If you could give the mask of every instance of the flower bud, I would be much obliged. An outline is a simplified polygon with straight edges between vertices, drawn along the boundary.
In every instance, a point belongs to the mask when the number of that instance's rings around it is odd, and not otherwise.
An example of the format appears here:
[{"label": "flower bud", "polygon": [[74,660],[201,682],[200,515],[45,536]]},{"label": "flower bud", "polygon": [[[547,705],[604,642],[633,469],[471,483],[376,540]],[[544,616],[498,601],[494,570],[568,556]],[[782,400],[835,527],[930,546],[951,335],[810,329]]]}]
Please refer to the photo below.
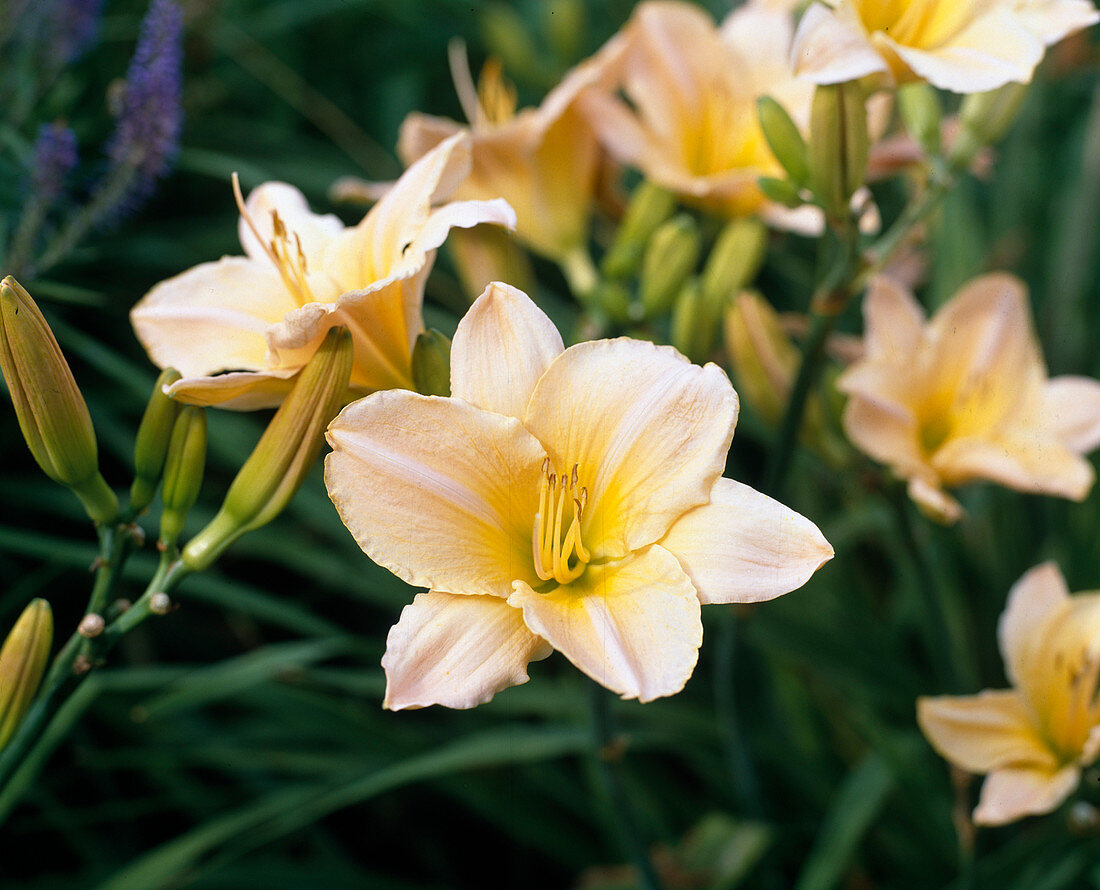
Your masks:
[{"label": "flower bud", "polygon": [[530,29],[522,14],[507,3],[494,3],[481,10],[480,19],[483,39],[491,54],[499,59],[504,69],[521,75],[525,78],[538,77],[540,56]]},{"label": "flower bud", "polygon": [[324,430],[340,408],[348,387],[353,355],[352,338],[345,327],[337,327],[330,330],[310,361],[298,375],[292,390],[282,403],[256,447],[235,478],[217,515],[183,550],[182,560],[192,570],[204,570],[240,535],[267,523],[282,511],[305,479],[321,448]]},{"label": "flower bud", "polygon": [[847,212],[849,199],[864,182],[869,158],[869,140],[866,111],[862,89],[857,80],[844,83],[818,86],[815,90],[811,112],[811,136],[809,150],[810,178],[815,192],[828,213],[838,215]]},{"label": "flower bud", "polygon": [[701,247],[701,237],[693,220],[688,214],[680,214],[660,225],[650,239],[646,249],[639,279],[639,295],[646,317],[657,317],[667,312],[687,279],[694,271],[699,258]]},{"label": "flower bud", "polygon": [[916,82],[900,87],[897,91],[896,96],[901,117],[906,130],[920,145],[928,156],[935,157],[940,153],[942,112],[939,98],[934,88],[923,82]]},{"label": "flower bud", "polygon": [[164,468],[164,463],[176,418],[182,404],[167,396],[163,390],[182,377],[174,368],[166,368],[158,377],[147,405],[136,437],[134,456],[135,478],[130,491],[131,509],[135,515],[143,511],[153,499]]},{"label": "flower bud", "polygon": [[779,315],[762,297],[752,292],[743,292],[737,296],[726,313],[724,326],[725,342],[739,394],[769,424],[777,424],[785,409],[799,362],[798,351],[781,326]]},{"label": "flower bud", "polygon": [[553,0],[543,5],[543,23],[548,43],[559,60],[568,64],[574,62],[583,51],[583,41],[589,32],[589,26],[587,20],[587,5],[581,0]]},{"label": "flower bud", "polygon": [[26,290],[9,275],[0,284],[0,368],[5,378],[23,435],[36,461],[47,476],[73,490],[81,500],[89,516],[96,522],[112,521],[118,514],[118,500],[99,473],[96,439],[88,409],[58,344],[44,317]]},{"label": "flower bud", "polygon": [[743,218],[729,223],[721,230],[703,268],[702,287],[705,300],[712,309],[713,317],[717,320],[721,318],[727,301],[754,279],[763,262],[767,245],[767,229],[763,222],[755,218]]},{"label": "flower bud", "polygon": [[1009,83],[993,91],[970,94],[963,99],[958,116],[960,127],[959,134],[950,152],[949,163],[954,169],[966,169],[981,149],[997,142],[1002,138],[1015,120],[1027,94],[1027,84]]},{"label": "flower bud", "polygon": [[709,316],[708,308],[704,299],[701,284],[698,278],[691,278],[684,285],[676,298],[671,321],[670,342],[676,349],[695,362],[701,362],[705,360],[713,343],[715,334],[714,320]]},{"label": "flower bud", "polygon": [[165,462],[162,495],[164,507],[160,524],[160,542],[166,549],[174,546],[182,530],[187,514],[197,499],[200,491],[205,465],[207,433],[207,418],[203,408],[195,406],[184,406],[174,424]]},{"label": "flower bud", "polygon": [[758,99],[757,105],[760,124],[764,136],[775,158],[787,173],[795,187],[807,184],[809,177],[809,166],[806,144],[799,129],[783,106],[769,95]]},{"label": "flower bud", "polygon": [[412,375],[416,391],[423,395],[450,396],[450,366],[451,340],[437,330],[432,329],[418,334],[412,355]]},{"label": "flower bud", "polygon": [[33,700],[49,658],[53,632],[52,612],[48,603],[42,599],[34,599],[24,610],[0,649],[0,750],[4,747],[18,728]]},{"label": "flower bud", "polygon": [[633,303],[630,289],[623,281],[601,279],[593,292],[592,300],[596,308],[608,318],[617,323],[623,324],[641,319],[643,313],[641,304]]},{"label": "flower bud", "polygon": [[805,203],[802,198],[797,187],[789,180],[770,177],[760,177],[757,182],[761,190],[768,199],[792,208],[800,206]]},{"label": "flower bud", "polygon": [[643,181],[634,191],[611,245],[601,262],[601,270],[607,278],[630,279],[638,270],[648,242],[653,233],[674,211],[677,202],[673,193],[648,181]]}]

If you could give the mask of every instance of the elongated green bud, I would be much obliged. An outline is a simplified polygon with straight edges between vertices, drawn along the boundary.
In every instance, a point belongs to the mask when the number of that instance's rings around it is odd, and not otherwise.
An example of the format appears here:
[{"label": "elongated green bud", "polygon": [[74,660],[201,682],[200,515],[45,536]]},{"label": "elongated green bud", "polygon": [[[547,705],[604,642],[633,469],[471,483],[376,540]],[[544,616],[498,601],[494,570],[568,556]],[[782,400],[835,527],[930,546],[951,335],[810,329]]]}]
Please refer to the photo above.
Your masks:
[{"label": "elongated green bud", "polygon": [[693,273],[698,262],[701,246],[701,236],[693,219],[688,214],[680,214],[660,225],[649,240],[642,265],[639,282],[639,295],[646,317],[658,317],[668,312],[688,277]]},{"label": "elongated green bud", "polygon": [[797,187],[789,180],[770,177],[760,177],[757,184],[768,199],[789,207],[798,207],[805,203],[802,198]]},{"label": "elongated green bud", "polygon": [[965,169],[981,149],[1000,141],[1014,122],[1026,97],[1028,88],[1026,84],[1009,83],[990,92],[969,94],[964,98],[959,111],[960,130],[949,156],[949,164],[956,169]]},{"label": "elongated green bud", "polygon": [[43,599],[34,599],[23,611],[0,649],[0,750],[5,746],[17,730],[33,700],[49,658],[53,632],[52,612],[48,603]]},{"label": "elongated green bud", "polygon": [[204,570],[240,535],[267,523],[282,511],[303,482],[321,449],[324,431],[339,409],[347,390],[353,355],[352,339],[345,327],[332,328],[310,361],[299,374],[293,388],[276,413],[256,447],[235,478],[217,515],[183,550],[182,561],[193,570]]},{"label": "elongated green bud", "polygon": [[799,129],[783,106],[774,99],[768,96],[759,98],[757,105],[760,124],[764,136],[774,156],[796,186],[802,186],[808,183],[810,171],[806,144]]},{"label": "elongated green bud", "polygon": [[589,32],[587,17],[587,4],[579,0],[552,0],[541,5],[543,14],[543,26],[548,42],[558,59],[568,64],[574,62],[583,51],[583,41]]},{"label": "elongated green bud", "polygon": [[540,57],[533,35],[523,15],[508,3],[495,3],[482,9],[480,19],[482,36],[491,53],[500,59],[504,69],[528,77],[538,74]]},{"label": "elongated green bud", "polygon": [[902,86],[897,90],[896,97],[902,120],[907,131],[921,146],[927,155],[934,157],[940,154],[941,137],[942,109],[938,95],[933,87],[926,83],[918,82]]},{"label": "elongated green bud", "polygon": [[798,350],[782,328],[779,317],[773,308],[757,294],[745,291],[734,300],[725,317],[725,342],[740,395],[766,422],[774,424],[780,419],[787,403],[799,360]]},{"label": "elongated green bud", "polygon": [[450,396],[450,366],[451,340],[438,330],[432,329],[419,334],[415,343],[412,355],[412,375],[416,391],[423,395]]},{"label": "elongated green bud", "polygon": [[632,278],[639,268],[649,240],[655,231],[674,211],[676,204],[675,196],[669,191],[648,181],[644,181],[634,191],[619,227],[610,246],[601,263],[601,270],[606,277],[621,279]]},{"label": "elongated green bud", "polygon": [[702,286],[704,297],[716,320],[720,319],[727,302],[754,279],[763,262],[767,246],[767,227],[757,218],[743,218],[729,223],[722,229],[705,264],[702,279]]},{"label": "elongated green bud", "polygon": [[182,377],[174,368],[167,368],[158,376],[143,416],[135,442],[134,462],[135,478],[130,491],[131,509],[135,515],[145,509],[153,499],[160,480],[174,425],[182,404],[166,396],[164,389]]},{"label": "elongated green bud", "polygon": [[710,318],[699,278],[691,278],[685,284],[676,298],[671,321],[670,342],[678,350],[693,361],[698,363],[706,360],[716,335],[714,319]]},{"label": "elongated green bud", "polygon": [[187,514],[197,499],[200,491],[205,466],[207,433],[207,418],[203,408],[195,406],[183,406],[173,427],[165,461],[162,490],[163,510],[160,526],[160,543],[166,548],[174,547],[182,530]]},{"label": "elongated green bud", "polygon": [[811,111],[811,136],[809,148],[810,178],[814,190],[828,213],[836,215],[846,212],[849,200],[858,188],[864,184],[869,156],[869,140],[865,107],[862,89],[856,80],[844,83],[818,86],[815,91]]},{"label": "elongated green bud", "polygon": [[118,500],[99,473],[96,438],[88,409],[65,358],[48,324],[30,295],[9,275],[0,284],[0,366],[9,390],[22,433],[36,461],[47,476],[73,490],[81,500],[89,516],[96,522],[110,522],[118,516]]}]

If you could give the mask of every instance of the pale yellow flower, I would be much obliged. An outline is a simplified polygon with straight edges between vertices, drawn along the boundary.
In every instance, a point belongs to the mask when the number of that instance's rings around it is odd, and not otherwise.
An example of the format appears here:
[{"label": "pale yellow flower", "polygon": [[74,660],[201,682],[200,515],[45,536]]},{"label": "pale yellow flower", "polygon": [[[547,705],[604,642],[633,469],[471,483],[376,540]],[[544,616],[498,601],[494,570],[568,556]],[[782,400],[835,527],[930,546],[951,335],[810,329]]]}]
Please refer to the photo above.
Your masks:
[{"label": "pale yellow flower", "polygon": [[1047,46],[1100,20],[1096,9],[1090,0],[830,0],[812,5],[801,19],[791,52],[792,64],[798,74],[816,83],[838,83],[877,73],[890,75],[898,82],[924,80],[940,88],[960,93],[991,91],[1009,82],[1028,83]]},{"label": "pale yellow flower", "polygon": [[738,410],[737,395],[717,365],[695,366],[670,347],[625,338],[585,342],[565,350],[555,326],[520,290],[494,283],[475,302],[455,332],[452,355],[452,398],[440,398],[395,391],[377,393],[347,407],[329,428],[325,483],[342,519],[367,555],[412,585],[429,588],[416,596],[389,634],[383,665],[387,675],[386,707],[397,709],[437,704],[462,708],[481,704],[502,688],[527,681],[527,664],[557,649],[586,674],[626,698],[649,700],[679,692],[693,671],[702,637],[700,603],[763,602],[801,586],[833,552],[813,522],[743,484],[721,477]]},{"label": "pale yellow flower", "polygon": [[135,307],[130,316],[139,339],[156,365],[176,367],[184,376],[168,391],[185,402],[246,410],[277,405],[332,326],[345,325],[352,333],[355,353],[350,385],[354,394],[411,385],[411,349],[422,326],[421,310],[424,286],[437,249],[452,227],[469,227],[485,222],[514,226],[514,215],[504,201],[446,203],[470,168],[469,141],[455,135],[410,168],[357,226],[345,228],[336,216],[312,214],[302,193],[286,183],[270,182],[255,189],[241,205],[240,238],[246,255],[202,264],[155,286]]},{"label": "pale yellow flower", "polygon": [[515,89],[505,82],[499,64],[491,60],[482,73],[479,88],[475,89],[463,59],[452,58],[458,91],[470,123],[467,127],[450,119],[413,112],[404,120],[399,133],[398,153],[405,163],[412,163],[441,141],[459,131],[470,134],[472,141],[472,170],[455,195],[464,199],[505,198],[517,212],[516,235],[535,252],[558,261],[584,245],[603,155],[592,130],[578,109],[578,99],[585,90],[597,87],[614,63],[619,49],[613,42],[592,58],[573,69],[537,108],[516,109]]},{"label": "pale yellow flower", "polygon": [[841,376],[836,385],[850,396],[843,419],[846,432],[858,447],[908,481],[910,496],[934,515],[952,522],[961,515],[961,506],[942,489],[984,478],[1021,491],[1084,499],[1095,480],[1092,466],[1081,455],[1100,445],[1100,383],[1087,377],[1063,376],[1049,379],[1031,322],[1024,284],[1008,274],[994,273],[972,280],[927,322],[912,294],[886,277],[875,278],[865,301],[865,355]]},{"label": "pale yellow flower", "polygon": [[683,200],[716,213],[734,215],[753,213],[770,206],[757,185],[758,177],[783,175],[765,140],[758,121],[756,100],[767,94],[780,102],[803,131],[808,125],[814,85],[794,79],[787,62],[794,25],[790,4],[769,0],[752,0],[734,11],[719,28],[704,10],[693,4],[671,0],[653,0],[640,4],[618,37],[626,43],[619,84],[629,104],[604,91],[587,94],[582,101],[592,123],[613,156],[638,168],[651,180],[679,194]]},{"label": "pale yellow flower", "polygon": [[1000,825],[1028,815],[1051,812],[1077,788],[1082,770],[1100,755],[1100,702],[1097,698],[1100,669],[1100,591],[1070,596],[1063,575],[1052,562],[1029,570],[1012,589],[997,632],[1007,675],[1014,688],[1007,690],[986,690],[975,696],[922,698],[918,702],[918,723],[935,750],[958,767],[973,773],[988,774],[973,818],[980,824]]}]

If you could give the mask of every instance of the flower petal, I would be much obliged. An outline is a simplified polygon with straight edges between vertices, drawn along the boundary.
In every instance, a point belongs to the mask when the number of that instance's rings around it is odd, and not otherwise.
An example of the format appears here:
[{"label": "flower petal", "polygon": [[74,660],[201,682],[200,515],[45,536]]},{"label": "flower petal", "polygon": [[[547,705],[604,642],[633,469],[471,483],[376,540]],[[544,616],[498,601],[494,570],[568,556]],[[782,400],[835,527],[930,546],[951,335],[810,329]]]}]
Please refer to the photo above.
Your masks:
[{"label": "flower petal", "polygon": [[922,514],[933,521],[946,525],[951,525],[960,519],[964,514],[962,506],[939,486],[922,477],[913,477],[908,482],[907,493]]},{"label": "flower petal", "polygon": [[983,783],[979,803],[973,814],[975,823],[990,826],[1003,825],[1029,815],[1043,814],[1053,811],[1074,791],[1080,780],[1080,768],[1075,765],[1068,765],[1057,771],[1022,767],[1003,768],[991,773]]},{"label": "flower petal", "polygon": [[584,516],[584,539],[595,556],[618,558],[660,539],[683,512],[708,502],[713,484],[722,473],[737,416],[738,398],[724,372],[712,363],[700,368],[669,347],[622,338],[581,343],[568,349],[555,359],[535,386],[523,423],[543,444],[559,473],[579,464],[582,485],[588,488],[590,510]]},{"label": "flower petal", "polygon": [[1016,4],[1016,12],[1025,26],[1046,45],[1054,44],[1069,34],[1094,24],[1100,20],[1100,13],[1090,0],[1020,0]]},{"label": "flower petal", "polygon": [[832,10],[819,3],[812,3],[801,18],[791,46],[790,59],[795,74],[818,84],[838,83],[856,79],[875,72],[888,72],[887,64],[871,45],[864,30],[850,9]]},{"label": "flower petal", "polygon": [[177,381],[168,388],[167,392],[173,398],[184,403],[199,406],[215,406],[225,409],[247,411],[278,406],[293,386],[293,371],[267,373],[245,372],[235,372],[209,377],[187,377]]},{"label": "flower petal", "polygon": [[547,593],[537,593],[527,584],[518,580],[508,603],[522,608],[525,623],[535,633],[544,638],[588,676],[627,699],[636,698],[643,702],[680,691],[693,671],[702,639],[700,604],[692,584],[674,556],[656,544],[621,561],[589,566],[578,580]]},{"label": "flower petal", "polygon": [[986,690],[974,696],[921,697],[917,703],[918,724],[932,746],[941,756],[968,772],[986,773],[1011,765],[1055,769],[1058,761],[1033,724],[1033,717],[1019,692],[1012,690]]},{"label": "flower petal", "polygon": [[1044,628],[1056,617],[1069,608],[1070,593],[1060,569],[1054,562],[1046,562],[1028,571],[1013,586],[1009,592],[1005,609],[998,622],[998,638],[1007,676],[1014,686],[1036,690],[1038,678],[1034,676],[1038,660],[1046,655],[1050,661],[1050,653],[1043,650]]},{"label": "flower petal", "polygon": [[1059,496],[1079,501],[1086,497],[1095,479],[1095,472],[1091,464],[1053,438],[1028,437],[1024,432],[1016,436],[990,439],[964,438],[950,440],[933,456],[932,464],[947,485],[956,485],[978,479],[988,479],[1019,491]]},{"label": "flower petal", "polygon": [[515,578],[539,584],[534,571],[531,540],[544,450],[517,420],[486,412],[459,400],[428,397],[402,391],[386,391],[373,394],[347,407],[330,425],[327,436],[333,451],[326,459],[325,474],[327,489],[345,525],[368,556],[412,585],[430,587],[438,592],[508,596]]},{"label": "flower petal", "polygon": [[451,358],[451,394],[485,410],[522,419],[536,383],[556,357],[565,350],[561,335],[548,317],[521,290],[493,281],[473,304],[459,323],[453,339]]},{"label": "flower petal", "polygon": [[[344,225],[338,217],[332,214],[320,215],[311,212],[306,197],[296,188],[284,182],[266,182],[251,191],[245,204],[249,219],[241,218],[238,224],[239,238],[247,256],[261,263],[270,263],[267,247],[275,238],[274,217],[278,216],[290,238],[296,239],[310,267],[315,267],[319,262],[327,242],[344,231]],[[263,239],[262,244],[252,229],[252,225]]]},{"label": "flower petal", "polygon": [[203,376],[227,370],[262,370],[268,367],[264,330],[298,306],[272,265],[240,257],[225,257],[218,261],[201,264],[156,285],[131,311],[131,320],[138,338],[156,365],[176,367],[184,376]]},{"label": "flower petal", "polygon": [[925,321],[923,310],[908,290],[886,275],[878,275],[872,281],[863,305],[866,331],[865,344],[867,358],[874,361],[883,362],[899,367],[911,366],[913,355],[920,345]]},{"label": "flower petal", "polygon": [[390,630],[382,663],[387,679],[384,707],[394,710],[423,707],[436,704],[452,708],[470,708],[490,700],[498,690],[528,682],[527,662],[546,657],[553,650],[525,627],[520,610],[493,596],[463,596],[434,592],[419,593],[403,610],[400,619]]},{"label": "flower petal", "polygon": [[1100,382],[1089,378],[1073,376],[1059,376],[1048,381],[1043,393],[1044,412],[1051,430],[1070,450],[1079,454],[1086,454],[1100,445]]},{"label": "flower petal", "polygon": [[775,500],[731,479],[719,478],[712,489],[710,503],[694,509],[675,522],[660,545],[675,555],[691,579],[703,604],[766,601],[803,586],[816,570],[833,556],[833,549],[811,521]]},{"label": "flower petal", "polygon": [[[854,366],[843,374],[837,383],[839,390],[852,393],[843,412],[842,421],[845,432],[855,445],[873,458],[890,466],[903,478],[918,474],[927,476],[926,460],[920,447],[918,426],[912,410],[905,404],[868,394],[874,381],[872,375],[881,376],[883,388],[896,388],[896,379],[880,372],[878,368],[868,365]],[[853,390],[853,384],[862,386],[858,393]]]}]

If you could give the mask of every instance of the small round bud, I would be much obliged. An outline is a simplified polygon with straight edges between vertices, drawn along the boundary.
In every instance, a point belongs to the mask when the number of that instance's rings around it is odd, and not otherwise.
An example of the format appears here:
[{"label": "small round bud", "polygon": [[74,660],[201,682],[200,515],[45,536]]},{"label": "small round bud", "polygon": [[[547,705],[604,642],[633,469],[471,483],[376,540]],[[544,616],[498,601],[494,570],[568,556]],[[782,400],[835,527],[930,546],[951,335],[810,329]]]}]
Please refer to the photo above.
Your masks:
[{"label": "small round bud", "polygon": [[170,597],[165,592],[157,592],[150,597],[149,608],[152,613],[158,615],[165,615],[170,611],[172,604]]},{"label": "small round bud", "polygon": [[1100,812],[1094,804],[1081,800],[1073,803],[1069,808],[1067,814],[1067,823],[1071,832],[1078,835],[1092,835],[1100,831]]},{"label": "small round bud", "polygon": [[103,633],[106,623],[102,615],[95,613],[87,613],[80,622],[77,629],[78,633],[85,638],[90,639],[97,637]]}]

